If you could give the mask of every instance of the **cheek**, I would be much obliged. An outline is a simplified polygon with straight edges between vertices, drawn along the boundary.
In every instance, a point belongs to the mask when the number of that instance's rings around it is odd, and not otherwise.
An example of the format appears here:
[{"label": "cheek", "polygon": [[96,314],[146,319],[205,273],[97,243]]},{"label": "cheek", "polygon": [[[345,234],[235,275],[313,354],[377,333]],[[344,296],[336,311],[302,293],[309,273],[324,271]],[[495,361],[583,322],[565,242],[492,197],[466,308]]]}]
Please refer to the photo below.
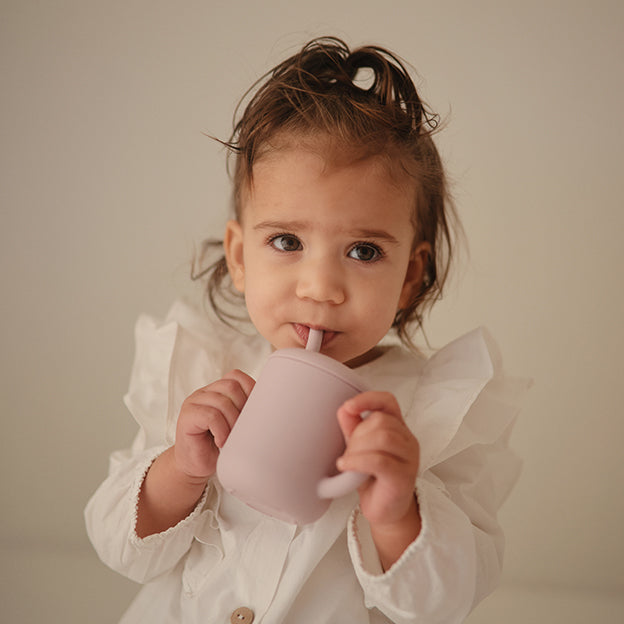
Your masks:
[{"label": "cheek", "polygon": [[391,327],[394,321],[397,311],[396,307],[387,305],[383,306],[380,305],[370,311],[369,318],[371,332],[378,334],[380,339],[384,336]]},{"label": "cheek", "polygon": [[375,308],[393,316],[399,307],[404,284],[403,273],[399,270],[386,272],[384,276],[376,280],[374,286],[369,284],[368,291],[368,296]]},{"label": "cheek", "polygon": [[399,306],[399,300],[401,292],[401,285],[396,283],[391,280],[385,280],[374,284],[363,285],[361,292],[366,295],[361,298],[357,305],[360,316],[360,321],[363,327],[364,331],[372,333],[380,333],[383,337],[394,321],[395,316]]},{"label": "cheek", "polygon": [[278,299],[278,293],[275,282],[269,278],[267,271],[263,271],[251,269],[246,276],[245,301],[248,313],[255,326],[259,329],[267,324],[267,319],[271,317]]},{"label": "cheek", "polygon": [[262,295],[264,291],[262,288],[258,288],[254,279],[248,279],[246,288],[244,293],[246,306],[249,312],[252,316],[258,311],[266,307],[265,299]]}]

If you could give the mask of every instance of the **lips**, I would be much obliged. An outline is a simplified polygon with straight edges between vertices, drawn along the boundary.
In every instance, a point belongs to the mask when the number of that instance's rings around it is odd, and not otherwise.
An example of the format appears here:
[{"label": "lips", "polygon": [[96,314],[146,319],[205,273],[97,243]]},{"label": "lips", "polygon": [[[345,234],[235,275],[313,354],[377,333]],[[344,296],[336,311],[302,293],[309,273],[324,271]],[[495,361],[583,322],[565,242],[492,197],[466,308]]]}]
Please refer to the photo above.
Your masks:
[{"label": "lips", "polygon": [[297,323],[293,323],[293,327],[303,347],[307,344],[309,333],[311,328],[323,331],[324,332],[321,347],[322,348],[326,347],[337,336],[339,332],[333,331],[321,326],[315,325],[306,325]]}]

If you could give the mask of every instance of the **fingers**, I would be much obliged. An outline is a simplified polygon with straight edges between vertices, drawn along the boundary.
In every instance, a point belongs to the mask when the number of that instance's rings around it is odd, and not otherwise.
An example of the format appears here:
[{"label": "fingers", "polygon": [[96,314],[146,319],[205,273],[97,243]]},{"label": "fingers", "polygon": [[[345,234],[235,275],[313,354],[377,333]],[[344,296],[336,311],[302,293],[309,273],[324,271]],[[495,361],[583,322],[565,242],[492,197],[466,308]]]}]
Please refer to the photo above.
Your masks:
[{"label": "fingers", "polygon": [[360,394],[346,401],[339,409],[337,414],[340,427],[347,442],[362,420],[373,413],[378,412],[383,413],[398,420],[402,423],[403,420],[400,408],[396,399],[392,393],[368,391]]},{"label": "fingers", "polygon": [[377,392],[365,392],[345,402],[338,411],[338,419],[346,441],[346,450],[336,464],[340,471],[350,470],[371,475],[358,489],[361,511],[372,525],[397,521],[403,518],[414,503],[414,486],[419,467],[419,442],[406,425],[396,398],[391,393]]},{"label": "fingers", "polygon": [[394,395],[390,393],[386,392],[368,391],[357,395],[348,400],[342,405],[340,409],[345,411],[352,415],[368,411],[372,412],[379,411],[387,414],[403,421],[400,407]]},{"label": "fingers", "polygon": [[226,374],[222,379],[229,379],[233,380],[237,382],[244,393],[246,398],[248,397],[255,384],[255,380],[250,376],[242,371],[237,369],[235,369]]},{"label": "fingers", "polygon": [[255,383],[253,379],[241,371],[237,370],[230,372],[221,379],[198,390],[189,396],[185,401],[182,408],[178,425],[181,433],[190,436],[203,436],[209,431],[212,435],[218,448],[224,444]]},{"label": "fingers", "polygon": [[[378,454],[382,457],[388,457],[400,462],[411,463],[418,460],[418,442],[411,432],[402,422],[383,412],[373,412],[355,428],[348,440],[346,454],[353,456],[357,455],[369,457],[373,454]],[[356,469],[351,465],[348,469]]]},{"label": "fingers", "polygon": [[181,471],[188,475],[203,478],[214,474],[219,453],[218,449],[223,446],[243,407],[255,383],[252,378],[239,370],[234,370],[217,381],[199,389],[190,395],[183,403],[178,417],[174,450],[175,460]]},{"label": "fingers", "polygon": [[415,475],[418,469],[419,453],[418,441],[404,422],[398,403],[392,394],[379,392],[365,392],[345,402],[338,412],[338,419],[347,443],[347,447],[339,465],[340,470],[355,470],[375,475],[386,474],[397,471]]}]

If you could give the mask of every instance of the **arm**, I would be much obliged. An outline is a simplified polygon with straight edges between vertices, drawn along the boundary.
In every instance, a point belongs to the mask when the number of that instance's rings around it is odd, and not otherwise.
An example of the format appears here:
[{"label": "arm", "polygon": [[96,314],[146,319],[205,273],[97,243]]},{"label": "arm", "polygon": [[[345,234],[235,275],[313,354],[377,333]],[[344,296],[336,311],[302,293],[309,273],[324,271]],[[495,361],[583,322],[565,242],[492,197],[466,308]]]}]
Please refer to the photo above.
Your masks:
[{"label": "arm", "polygon": [[415,541],[421,532],[422,522],[416,494],[413,493],[411,503],[405,515],[399,520],[386,523],[378,522],[370,526],[371,534],[374,543],[384,572],[389,570],[411,543]]},{"label": "arm", "polygon": [[137,510],[140,490],[146,474],[155,459],[164,451],[166,447],[154,447],[144,450],[135,448],[134,451],[116,451],[111,457],[111,467],[108,476],[89,501],[85,510],[85,517],[87,533],[100,559],[114,570],[136,582],[143,583],[173,568],[190,547],[201,516],[204,498],[184,520],[168,531],[141,539],[136,532]]},{"label": "arm", "polygon": [[137,510],[136,532],[138,537],[143,538],[153,534],[160,533],[176,525],[190,514],[202,496],[207,484],[207,479],[194,479],[190,478],[179,470],[175,462],[174,447],[170,447],[155,459],[145,477],[139,495]]},{"label": "arm", "polygon": [[[399,406],[393,394],[380,392],[365,392],[346,402],[337,413],[347,444],[346,450],[338,464],[339,469],[364,472],[372,476],[359,488],[360,506],[362,512],[370,524],[371,534],[383,569],[387,570],[397,561],[408,546],[418,537],[422,525],[417,498],[413,489],[419,465],[419,443],[404,421]],[[366,419],[361,419],[362,412],[370,412]]]},{"label": "arm", "polygon": [[[485,330],[478,329],[452,342],[429,359],[424,369],[416,369],[414,392],[402,391],[400,401],[406,411],[405,418],[420,443],[420,466],[415,486],[421,521],[420,534],[385,573],[372,534],[375,521],[369,522],[363,511],[355,511],[349,524],[349,549],[356,574],[364,591],[366,605],[370,609],[377,608],[395,623],[406,624],[414,622],[462,622],[478,602],[495,588],[500,577],[504,542],[502,532],[497,520],[498,511],[517,479],[520,467],[518,459],[508,446],[509,436],[523,397],[530,384],[528,380],[508,378],[503,374],[498,350]],[[407,360],[405,370],[412,370]]]},{"label": "arm", "polygon": [[120,452],[113,454],[108,478],[103,482],[87,505],[85,516],[88,534],[100,558],[113,569],[133,580],[144,583],[174,567],[190,548],[208,490],[207,485],[215,469],[218,452],[239,412],[237,405],[243,403],[254,382],[251,378],[239,371],[233,371],[222,379],[190,395],[184,403],[179,417],[175,445],[171,447],[154,447],[143,451],[144,433],[142,429],[131,452]]},{"label": "arm", "polygon": [[355,512],[349,526],[349,546],[356,573],[364,590],[367,607],[376,607],[398,624],[407,624],[415,621],[462,622],[478,602],[495,588],[500,578],[504,541],[496,516],[503,499],[517,477],[518,465],[516,457],[509,449],[505,436],[489,444],[476,444],[451,457],[419,476],[416,485],[422,524],[418,538],[410,544],[390,569],[384,572],[379,562],[370,524],[363,513]]},{"label": "arm", "polygon": [[157,458],[151,466],[142,485],[138,503],[136,532],[140,538],[164,531],[174,526],[191,512],[201,497],[210,478],[215,472],[219,449],[225,442],[254,384],[253,378],[236,369],[216,382],[198,390],[189,396],[182,405],[176,428],[176,443]]}]

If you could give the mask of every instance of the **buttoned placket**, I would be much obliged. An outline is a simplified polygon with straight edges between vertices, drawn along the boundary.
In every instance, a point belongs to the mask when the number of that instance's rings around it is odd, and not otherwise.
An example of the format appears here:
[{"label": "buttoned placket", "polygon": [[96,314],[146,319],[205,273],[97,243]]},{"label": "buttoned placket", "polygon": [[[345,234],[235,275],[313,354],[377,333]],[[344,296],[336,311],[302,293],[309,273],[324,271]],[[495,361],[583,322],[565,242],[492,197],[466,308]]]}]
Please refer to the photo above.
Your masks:
[{"label": "buttoned placket", "polygon": [[[204,546],[214,547],[210,552],[220,552],[219,560],[215,565],[224,567],[212,570],[201,567],[192,574],[197,591],[185,591],[186,597],[194,602],[196,606],[189,608],[203,610],[209,605],[216,622],[235,622],[239,624],[249,624],[251,618],[258,623],[270,608],[285,568],[292,542],[297,534],[297,526],[273,518],[255,510],[219,488],[218,501],[213,500],[215,512],[206,510],[204,527],[196,533],[196,540]],[[233,583],[224,584],[223,578],[236,579]]]},{"label": "buttoned placket", "polygon": [[263,515],[262,519],[248,536],[243,547],[240,560],[240,570],[246,580],[241,582],[241,586],[246,587],[249,595],[254,597],[254,601],[248,605],[255,613],[258,618],[268,610],[274,597],[284,570],[290,547],[297,531],[296,525],[283,522]]}]

